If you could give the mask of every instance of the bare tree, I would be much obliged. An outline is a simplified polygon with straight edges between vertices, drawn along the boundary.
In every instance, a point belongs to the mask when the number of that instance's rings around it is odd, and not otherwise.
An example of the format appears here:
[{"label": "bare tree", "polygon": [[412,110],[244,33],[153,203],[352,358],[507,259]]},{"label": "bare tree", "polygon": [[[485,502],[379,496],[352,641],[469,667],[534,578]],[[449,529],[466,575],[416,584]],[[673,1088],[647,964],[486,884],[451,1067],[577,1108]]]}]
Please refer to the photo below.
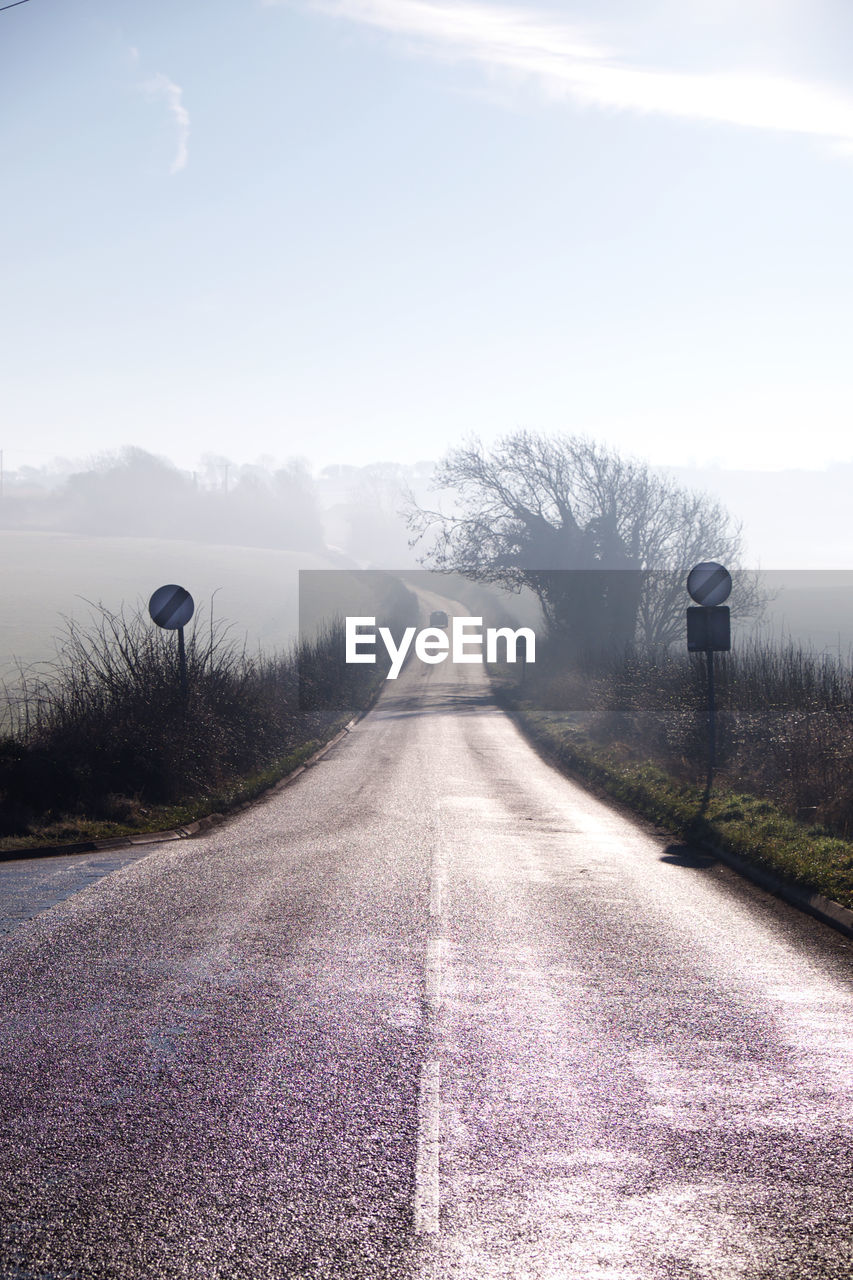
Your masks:
[{"label": "bare tree", "polygon": [[[451,515],[411,505],[407,514],[413,543],[427,547],[421,562],[437,570],[453,570],[477,581],[497,583],[516,591],[525,585],[537,594],[550,629],[567,637],[577,649],[634,641],[655,646],[669,643],[684,631],[685,573],[698,561],[715,559],[736,568],[742,546],[741,529],[721,505],[707,494],[689,491],[635,459],[627,459],[583,436],[548,436],[522,431],[502,439],[490,452],[476,439],[446,455],[435,472],[434,488],[453,491],[455,508]],[[761,595],[752,575],[737,575],[740,612],[756,611]]]}]

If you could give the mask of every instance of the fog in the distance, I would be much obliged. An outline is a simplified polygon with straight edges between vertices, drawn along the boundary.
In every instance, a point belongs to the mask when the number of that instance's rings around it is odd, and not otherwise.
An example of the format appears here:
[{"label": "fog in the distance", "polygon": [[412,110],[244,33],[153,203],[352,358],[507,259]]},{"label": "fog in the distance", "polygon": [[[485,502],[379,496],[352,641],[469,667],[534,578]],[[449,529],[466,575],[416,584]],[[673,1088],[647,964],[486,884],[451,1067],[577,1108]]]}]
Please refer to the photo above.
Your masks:
[{"label": "fog in the distance", "polygon": [[[84,622],[93,605],[136,608],[163,582],[179,582],[193,592],[203,622],[230,623],[233,637],[251,648],[283,647],[295,633],[299,568],[418,568],[419,549],[411,549],[403,512],[407,500],[447,506],[453,496],[430,493],[433,460],[407,465],[384,460],[366,466],[330,465],[316,470],[306,460],[262,458],[248,465],[223,456],[205,455],[194,470],[179,469],[169,459],[138,448],[126,448],[93,461],[53,460],[43,466],[4,470],[0,500],[0,582],[4,606],[0,620],[0,672],[8,674],[14,657],[25,662],[50,660],[65,616]],[[844,656],[853,638],[853,540],[847,514],[853,464],[841,464],[819,471],[734,471],[721,468],[669,468],[679,483],[719,497],[744,530],[744,567],[770,570],[777,594],[764,624],[772,634],[790,636]]]}]

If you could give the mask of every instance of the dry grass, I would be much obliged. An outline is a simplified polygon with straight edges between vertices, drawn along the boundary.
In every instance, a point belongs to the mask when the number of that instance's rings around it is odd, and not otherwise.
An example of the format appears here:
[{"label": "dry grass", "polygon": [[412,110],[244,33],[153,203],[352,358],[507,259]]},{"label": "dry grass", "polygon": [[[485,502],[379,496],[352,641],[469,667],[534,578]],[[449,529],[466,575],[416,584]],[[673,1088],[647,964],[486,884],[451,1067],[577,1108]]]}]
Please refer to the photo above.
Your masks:
[{"label": "dry grass", "polygon": [[159,631],[140,611],[114,613],[101,607],[90,627],[67,621],[55,664],[20,671],[19,687],[6,691],[6,723],[0,742],[0,836],[22,835],[84,824],[139,825],[148,811],[239,791],[245,779],[271,774],[308,744],[320,742],[369,701],[385,674],[384,667],[345,664],[343,623],[332,622],[312,641],[303,641],[286,654],[252,654],[230,643],[227,627],[191,630],[186,640],[186,686],[180,679],[174,633]]}]

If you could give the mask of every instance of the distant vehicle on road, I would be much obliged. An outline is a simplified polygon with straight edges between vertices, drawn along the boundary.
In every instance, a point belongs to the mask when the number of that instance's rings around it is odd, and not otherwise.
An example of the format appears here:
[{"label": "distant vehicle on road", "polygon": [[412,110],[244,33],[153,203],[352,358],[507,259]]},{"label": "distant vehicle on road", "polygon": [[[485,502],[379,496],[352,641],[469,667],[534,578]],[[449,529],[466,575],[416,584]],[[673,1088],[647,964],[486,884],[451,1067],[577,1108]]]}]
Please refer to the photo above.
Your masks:
[{"label": "distant vehicle on road", "polygon": [[449,620],[448,615],[445,611],[439,610],[431,611],[429,622],[430,627],[446,628],[449,624]]}]

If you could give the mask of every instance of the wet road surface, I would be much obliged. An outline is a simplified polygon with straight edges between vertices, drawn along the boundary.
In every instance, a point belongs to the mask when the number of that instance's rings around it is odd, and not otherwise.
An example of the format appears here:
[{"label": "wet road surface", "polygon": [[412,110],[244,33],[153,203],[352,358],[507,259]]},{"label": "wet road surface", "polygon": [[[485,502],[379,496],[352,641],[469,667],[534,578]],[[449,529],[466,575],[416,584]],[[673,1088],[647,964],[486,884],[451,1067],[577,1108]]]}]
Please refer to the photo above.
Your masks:
[{"label": "wet road surface", "polygon": [[149,851],[144,844],[107,850],[27,858],[23,856],[0,859],[0,935],[10,932],[24,921],[53,906],[128,863],[145,856]]},{"label": "wet road surface", "polygon": [[375,710],[290,788],[201,838],[161,844],[17,924],[0,939],[0,1275],[19,1279],[401,1277],[407,1280],[752,1278],[774,1280],[853,1276],[853,954],[849,940],[742,881],[732,871],[625,818],[543,764],[492,702],[480,669],[413,665],[387,690]]}]

